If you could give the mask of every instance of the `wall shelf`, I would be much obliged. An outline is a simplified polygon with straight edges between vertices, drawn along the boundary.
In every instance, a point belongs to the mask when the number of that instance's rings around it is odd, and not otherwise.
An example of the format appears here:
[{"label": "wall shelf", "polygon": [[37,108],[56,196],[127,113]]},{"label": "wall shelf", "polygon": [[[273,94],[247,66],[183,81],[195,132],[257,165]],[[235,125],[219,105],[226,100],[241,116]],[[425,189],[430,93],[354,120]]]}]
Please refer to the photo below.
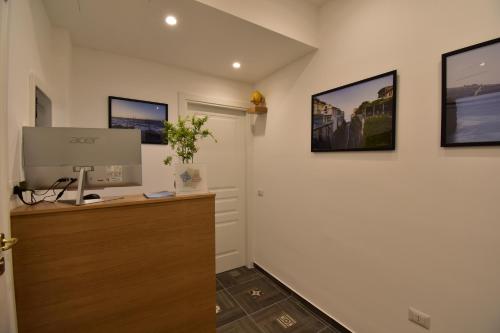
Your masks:
[{"label": "wall shelf", "polygon": [[268,112],[268,108],[265,106],[252,106],[246,111],[249,113],[260,114],[264,114]]}]

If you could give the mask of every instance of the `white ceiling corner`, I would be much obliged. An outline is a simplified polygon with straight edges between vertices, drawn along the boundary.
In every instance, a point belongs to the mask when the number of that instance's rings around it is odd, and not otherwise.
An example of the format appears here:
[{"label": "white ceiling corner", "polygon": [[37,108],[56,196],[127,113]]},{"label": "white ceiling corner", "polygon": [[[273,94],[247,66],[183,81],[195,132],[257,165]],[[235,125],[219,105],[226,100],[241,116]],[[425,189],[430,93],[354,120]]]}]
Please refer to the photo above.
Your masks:
[{"label": "white ceiling corner", "polygon": [[[193,0],[71,0],[44,0],[49,17],[54,25],[68,30],[74,45],[106,51],[188,69],[207,74],[252,83],[256,82],[280,68],[313,51],[313,47]],[[164,17],[168,14],[175,14],[180,22],[176,27],[169,27],[164,24]],[[241,70],[234,70],[231,65],[236,59],[242,63]]]}]

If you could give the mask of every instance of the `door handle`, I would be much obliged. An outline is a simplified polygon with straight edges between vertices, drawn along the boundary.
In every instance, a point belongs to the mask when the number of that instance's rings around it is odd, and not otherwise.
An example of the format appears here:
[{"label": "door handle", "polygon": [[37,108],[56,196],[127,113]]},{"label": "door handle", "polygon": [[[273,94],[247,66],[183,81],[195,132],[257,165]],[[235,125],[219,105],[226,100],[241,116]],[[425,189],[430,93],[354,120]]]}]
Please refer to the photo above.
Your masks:
[{"label": "door handle", "polygon": [[19,239],[15,238],[6,239],[4,234],[2,232],[0,235],[0,250],[2,251],[6,251],[12,248],[18,241],[18,240]]}]

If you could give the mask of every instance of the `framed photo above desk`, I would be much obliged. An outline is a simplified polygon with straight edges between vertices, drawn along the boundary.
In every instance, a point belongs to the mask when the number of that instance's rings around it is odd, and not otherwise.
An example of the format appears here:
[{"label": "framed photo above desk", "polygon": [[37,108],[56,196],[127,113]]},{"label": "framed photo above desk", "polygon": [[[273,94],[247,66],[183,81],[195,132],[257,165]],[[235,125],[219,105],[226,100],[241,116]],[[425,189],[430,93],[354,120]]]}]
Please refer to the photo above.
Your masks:
[{"label": "framed photo above desk", "polygon": [[109,116],[109,128],[141,129],[141,142],[144,144],[166,144],[164,137],[164,121],[168,121],[168,104],[126,98],[111,96],[108,97]]}]

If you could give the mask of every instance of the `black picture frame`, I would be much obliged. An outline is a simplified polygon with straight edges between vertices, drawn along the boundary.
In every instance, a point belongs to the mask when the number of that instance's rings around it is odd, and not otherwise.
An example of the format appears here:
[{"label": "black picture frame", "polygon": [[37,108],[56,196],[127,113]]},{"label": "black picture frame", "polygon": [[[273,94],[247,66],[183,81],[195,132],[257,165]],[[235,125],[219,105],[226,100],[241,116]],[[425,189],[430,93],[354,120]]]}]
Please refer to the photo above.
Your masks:
[{"label": "black picture frame", "polygon": [[[473,141],[451,140],[452,134],[460,135],[457,131],[459,119],[458,112],[457,100],[463,98],[467,99],[473,97],[477,97],[477,95],[468,96],[465,91],[467,87],[473,90],[474,84],[454,88],[448,87],[448,77],[450,70],[448,64],[450,58],[462,55],[471,51],[477,50],[497,44],[500,49],[500,38],[496,38],[491,40],[466,47],[453,51],[442,54],[442,76],[441,99],[441,147],[493,146],[500,146],[500,127],[498,133],[498,139],[492,140]],[[498,77],[498,83],[485,85],[483,83],[476,86],[496,86],[496,93],[500,95],[500,77]],[[452,92],[451,89],[460,89],[464,89],[464,93]],[[500,68],[500,56],[495,64]],[[462,102],[464,104],[469,102],[471,105],[472,99]],[[475,64],[480,66],[484,66],[484,62]],[[500,98],[496,104],[500,109]],[[500,125],[500,112],[497,119]],[[489,90],[494,91],[495,87]],[[482,97],[485,101],[487,97]],[[486,94],[478,96],[486,96]]]},{"label": "black picture frame", "polygon": [[[318,93],[311,96],[311,152],[342,152],[365,151],[394,151],[396,148],[396,126],[397,104],[397,70],[393,70],[388,72],[371,77],[345,85]],[[392,79],[392,86],[385,86],[383,88],[392,87],[392,95],[391,100],[384,104],[390,107],[390,119],[387,119],[391,129],[390,134],[384,133],[384,140],[389,141],[388,143],[383,145],[361,146],[350,146],[347,144],[343,147],[333,147],[330,139],[330,146],[326,145],[324,140],[319,140],[314,138],[319,136],[315,131],[318,131],[318,127],[315,127],[315,100],[319,100],[320,96],[336,92],[368,83],[386,77]],[[382,98],[377,98],[374,100],[365,102],[372,103]],[[362,103],[366,101],[361,101],[359,107],[366,104]],[[334,135],[335,131],[332,130],[330,134]],[[373,106],[374,110],[373,109],[374,114],[376,106]],[[383,90],[382,89],[378,93]]]},{"label": "black picture frame", "polygon": [[[108,128],[136,128],[141,129],[141,144],[158,144],[167,145],[166,140],[164,138],[163,128],[164,128],[163,122],[168,120],[168,104],[135,99],[113,96],[108,96]],[[136,107],[138,114],[143,118],[114,117],[113,114],[114,111],[113,106],[115,101],[122,104],[121,107]],[[144,118],[148,113],[152,112],[151,108],[159,110],[162,114],[158,117]],[[127,113],[134,112],[133,110],[126,110]],[[126,113],[122,109],[122,114]],[[144,128],[148,125],[148,129]]]}]

